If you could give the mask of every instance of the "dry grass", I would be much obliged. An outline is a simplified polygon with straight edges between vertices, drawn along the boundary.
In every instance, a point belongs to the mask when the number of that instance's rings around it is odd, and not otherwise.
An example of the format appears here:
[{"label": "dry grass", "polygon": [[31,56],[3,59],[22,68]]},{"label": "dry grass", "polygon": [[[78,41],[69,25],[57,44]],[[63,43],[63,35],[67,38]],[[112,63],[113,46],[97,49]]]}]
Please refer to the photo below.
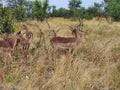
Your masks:
[{"label": "dry grass", "polygon": [[[50,55],[45,52],[44,44],[43,42],[39,43],[39,30],[34,26],[27,25],[29,29],[33,31],[34,35],[34,39],[29,42],[31,42],[29,59],[30,65],[18,64],[19,60],[13,60],[13,62],[9,65],[10,67],[3,69],[2,65],[1,64],[0,74],[0,78],[4,78],[5,80],[0,84],[0,88],[3,88],[3,90],[120,90],[120,36],[120,23],[118,22],[113,22],[112,24],[108,24],[105,20],[100,23],[95,20],[89,20],[91,21],[84,20],[84,27],[85,35],[81,40],[78,46],[76,47],[75,52],[73,55],[67,51],[57,51],[54,56],[55,56],[55,61],[50,60]],[[39,23],[36,21],[28,21],[23,23],[25,24],[29,23],[33,24],[36,22],[44,32],[46,41],[46,46],[48,49],[50,37],[48,36],[48,32],[52,29],[56,29],[60,27],[62,25],[67,24],[74,27],[74,26],[78,24],[78,21],[72,21],[68,19],[58,18],[51,18],[48,20],[51,27],[51,29],[49,29],[46,22]],[[58,34],[60,36],[71,36],[71,33],[66,26],[63,30],[62,28]],[[17,29],[22,29],[22,24],[20,23],[15,23],[17,24],[15,25],[20,27]],[[37,49],[36,47],[37,43],[40,45]]]}]

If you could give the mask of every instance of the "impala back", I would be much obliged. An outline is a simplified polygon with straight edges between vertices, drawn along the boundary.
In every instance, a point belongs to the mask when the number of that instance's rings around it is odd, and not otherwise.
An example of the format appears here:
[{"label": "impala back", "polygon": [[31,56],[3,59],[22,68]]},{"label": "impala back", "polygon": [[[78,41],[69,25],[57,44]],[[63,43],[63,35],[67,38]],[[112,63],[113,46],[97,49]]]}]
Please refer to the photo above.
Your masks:
[{"label": "impala back", "polygon": [[11,45],[8,41],[0,40],[0,53],[8,53],[9,54],[13,52],[13,49]]},{"label": "impala back", "polygon": [[75,47],[77,43],[76,44],[76,39],[73,37],[68,37],[70,38],[66,37],[67,38],[63,37],[53,37],[51,40],[51,44],[53,48],[60,48],[64,49],[73,48]]}]

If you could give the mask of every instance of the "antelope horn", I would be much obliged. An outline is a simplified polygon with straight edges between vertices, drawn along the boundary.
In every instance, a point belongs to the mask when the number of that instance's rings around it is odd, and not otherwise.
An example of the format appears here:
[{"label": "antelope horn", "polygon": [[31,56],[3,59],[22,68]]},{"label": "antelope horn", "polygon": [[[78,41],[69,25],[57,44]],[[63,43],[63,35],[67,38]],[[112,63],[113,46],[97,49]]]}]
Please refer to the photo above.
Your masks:
[{"label": "antelope horn", "polygon": [[59,29],[55,32],[57,33],[61,30]]},{"label": "antelope horn", "polygon": [[24,23],[23,26],[25,29],[28,29],[26,25]]},{"label": "antelope horn", "polygon": [[39,30],[40,31],[42,31],[40,27],[39,29],[39,27],[36,22],[35,25]]},{"label": "antelope horn", "polygon": [[64,29],[64,27],[56,29],[56,33],[60,31],[62,29]]},{"label": "antelope horn", "polygon": [[65,24],[62,26],[68,26],[72,32],[73,28],[74,29],[72,26]]},{"label": "antelope horn", "polygon": [[80,24],[78,25],[83,26],[83,21],[80,17],[79,22]]}]

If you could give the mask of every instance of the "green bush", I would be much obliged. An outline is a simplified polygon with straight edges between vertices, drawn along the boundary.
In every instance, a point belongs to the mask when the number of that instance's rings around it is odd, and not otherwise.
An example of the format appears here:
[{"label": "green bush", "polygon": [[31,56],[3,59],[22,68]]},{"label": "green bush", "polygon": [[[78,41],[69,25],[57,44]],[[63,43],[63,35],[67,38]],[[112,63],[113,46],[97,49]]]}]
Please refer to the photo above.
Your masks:
[{"label": "green bush", "polygon": [[10,33],[14,32],[14,29],[12,19],[11,12],[9,8],[0,8],[0,28],[3,33]]}]

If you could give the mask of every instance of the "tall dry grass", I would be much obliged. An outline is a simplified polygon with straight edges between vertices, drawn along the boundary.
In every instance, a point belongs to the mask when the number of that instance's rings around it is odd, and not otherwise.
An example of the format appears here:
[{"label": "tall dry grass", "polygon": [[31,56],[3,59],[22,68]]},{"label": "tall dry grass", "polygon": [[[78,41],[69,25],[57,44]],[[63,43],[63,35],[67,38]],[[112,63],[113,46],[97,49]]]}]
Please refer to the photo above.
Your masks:
[{"label": "tall dry grass", "polygon": [[[50,37],[49,38],[48,33],[50,30],[59,28],[62,26],[63,28],[56,34],[59,36],[71,36],[71,33],[69,29],[68,31],[68,27],[64,27],[64,24],[67,24],[73,27],[78,24],[78,21],[71,21],[70,19],[56,18],[50,18],[48,21],[51,27],[51,29],[49,29],[46,22],[38,23],[40,22],[34,21],[27,21],[23,23],[25,24],[29,23],[33,24],[36,22],[45,34],[45,40],[46,40],[45,44],[42,42],[38,43],[39,41],[40,40],[39,35],[39,31],[37,27],[30,25],[26,25],[30,28],[29,29],[33,31],[34,35],[34,39],[30,41],[31,45],[30,48],[29,61],[29,65],[23,65],[25,64],[18,65],[19,60],[15,61],[13,61],[9,68],[3,69],[1,65],[0,73],[0,77],[4,77],[5,81],[1,82],[0,87],[4,90],[120,90],[120,36],[120,23],[118,22],[113,22],[112,24],[108,24],[107,21],[102,21],[100,24],[98,21],[94,20],[84,20],[84,26],[83,28],[85,32],[85,36],[81,38],[79,45],[75,48],[75,53],[73,54],[69,53],[69,51],[57,51],[54,56],[55,56],[55,61],[50,60],[51,56],[48,54],[51,52],[46,53],[45,50],[44,45],[46,45],[47,49],[48,49]],[[16,23],[19,27],[21,30],[22,24],[21,23]],[[36,48],[37,43],[40,46]]]}]

